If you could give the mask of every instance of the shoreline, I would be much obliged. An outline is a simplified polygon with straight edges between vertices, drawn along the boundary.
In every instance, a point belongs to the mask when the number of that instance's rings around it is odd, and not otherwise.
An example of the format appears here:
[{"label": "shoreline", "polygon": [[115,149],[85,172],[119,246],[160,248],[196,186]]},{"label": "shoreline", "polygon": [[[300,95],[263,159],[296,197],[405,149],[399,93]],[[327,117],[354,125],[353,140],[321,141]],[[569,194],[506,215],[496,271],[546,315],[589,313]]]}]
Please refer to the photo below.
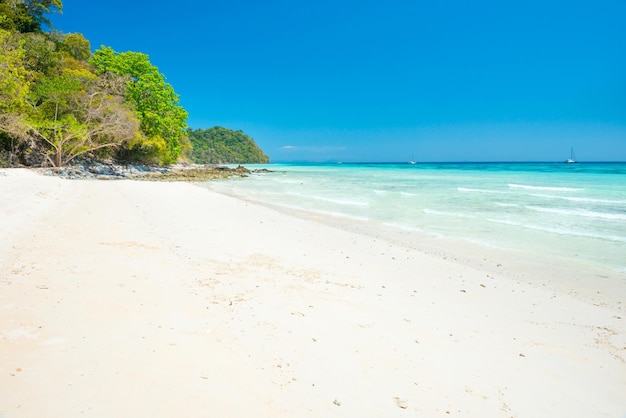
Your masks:
[{"label": "shoreline", "polygon": [[[577,292],[577,296],[584,297],[591,303],[609,303],[615,307],[626,307],[626,272],[616,270],[603,266],[547,255],[491,246],[478,242],[432,234],[425,232],[386,224],[378,221],[357,219],[352,217],[306,210],[289,206],[252,199],[199,183],[200,187],[206,188],[213,192],[272,209],[289,216],[324,224],[337,229],[361,235],[370,239],[380,239],[462,265],[484,270],[492,276],[506,276],[527,282],[536,286],[550,286],[564,293]],[[615,289],[622,289],[620,293],[615,293]]]},{"label": "shoreline", "polygon": [[34,171],[43,175],[60,177],[65,179],[114,180],[163,181],[177,181],[200,182],[209,180],[224,179],[232,177],[246,177],[252,173],[271,172],[266,169],[248,169],[240,164],[235,167],[228,167],[228,165],[212,164],[178,164],[170,166],[150,166],[131,164],[123,164],[105,163],[97,161],[88,161],[68,166],[56,168],[20,168]]},{"label": "shoreline", "polygon": [[[423,251],[430,243],[412,246],[332,226],[317,219],[303,219],[188,183],[166,182],[66,180],[13,169],[0,177],[2,227],[0,269],[0,414],[3,418],[45,416],[192,416],[257,417],[399,416],[403,415],[493,417],[604,416],[622,418],[626,412],[626,317],[621,299],[606,305],[579,295],[518,279],[513,270],[492,274],[478,266],[493,254],[467,254],[471,262],[445,259],[441,253]],[[626,284],[615,283],[614,296],[625,294]]]},{"label": "shoreline", "polygon": [[429,234],[428,239],[444,237],[472,242],[491,247],[537,254],[542,257],[552,254],[556,258],[565,258],[563,264],[599,266],[620,273],[625,273],[626,235],[623,213],[619,210],[626,197],[620,185],[625,173],[622,166],[614,170],[606,165],[572,174],[569,170],[514,166],[504,169],[491,165],[482,168],[471,163],[465,171],[457,167],[435,167],[415,169],[406,165],[385,167],[361,165],[352,168],[327,165],[314,168],[299,164],[269,175],[252,175],[250,180],[209,183],[213,190],[235,194],[245,199],[253,199],[306,210],[317,211],[323,215],[337,215],[403,229],[407,235]]}]

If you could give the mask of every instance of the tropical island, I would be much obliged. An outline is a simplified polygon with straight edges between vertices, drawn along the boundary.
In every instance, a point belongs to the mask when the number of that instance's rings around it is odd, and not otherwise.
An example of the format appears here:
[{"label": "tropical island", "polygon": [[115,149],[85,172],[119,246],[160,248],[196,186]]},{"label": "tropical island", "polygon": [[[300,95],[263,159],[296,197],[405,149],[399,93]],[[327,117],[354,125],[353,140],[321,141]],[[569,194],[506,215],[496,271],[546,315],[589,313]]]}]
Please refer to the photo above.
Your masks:
[{"label": "tropical island", "polygon": [[[145,54],[102,47],[93,53],[83,35],[44,32],[46,14],[62,8],[61,0],[0,0],[0,417],[307,417],[569,417],[626,417],[626,268],[612,269],[586,263],[591,247],[604,260],[624,256],[623,166],[611,168],[610,188],[598,190],[579,165],[563,174],[538,170],[536,177],[508,166],[496,183],[494,170],[448,169],[425,170],[419,165],[383,170],[339,165],[288,169],[275,175],[218,182],[185,182],[208,174],[246,175],[247,168],[217,165],[267,162],[267,156],[241,131],[223,128],[191,129],[176,92]],[[507,242],[525,241],[532,251],[447,235],[454,225],[508,238]],[[163,5],[128,1],[121,13],[153,8]],[[81,2],[81,11],[117,10],[110,4]],[[216,16],[198,31],[221,19],[235,32],[247,23]],[[382,31],[375,25],[361,45],[371,59],[368,45]],[[270,27],[252,6],[242,12]],[[286,2],[258,4],[272,14]],[[356,37],[339,13],[340,29]],[[331,72],[344,65],[324,58]],[[426,233],[431,222],[441,233]],[[283,42],[284,27],[273,33]],[[321,9],[337,14],[333,3]],[[439,173],[455,181],[441,183]],[[122,181],[90,181],[94,177]]]},{"label": "tropical island", "polygon": [[16,1],[0,0],[0,120],[0,167],[44,167],[59,168],[87,161],[154,166],[169,166],[179,163],[206,165],[236,163],[268,163],[270,158],[244,132],[218,127],[207,129],[193,129],[187,126],[188,113],[180,104],[178,95],[146,54],[139,52],[118,52],[104,45],[92,53],[89,40],[79,33],[67,34],[53,30],[47,32],[42,29],[51,25],[46,15],[52,12],[62,12],[62,0]]}]

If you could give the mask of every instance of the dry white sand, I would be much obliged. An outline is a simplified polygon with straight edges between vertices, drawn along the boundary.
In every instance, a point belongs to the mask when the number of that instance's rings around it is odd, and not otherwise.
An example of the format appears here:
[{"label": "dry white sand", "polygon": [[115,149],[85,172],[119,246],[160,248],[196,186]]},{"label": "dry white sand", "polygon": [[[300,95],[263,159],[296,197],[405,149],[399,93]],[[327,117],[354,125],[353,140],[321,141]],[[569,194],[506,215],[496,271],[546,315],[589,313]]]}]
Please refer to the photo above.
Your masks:
[{"label": "dry white sand", "polygon": [[626,417],[626,279],[623,274],[571,277],[572,287],[554,286],[535,272],[516,271],[503,262],[486,262],[488,249],[471,255],[473,262],[461,262],[398,244],[290,216],[190,184],[123,181],[74,181],[41,176],[26,169],[0,170],[0,417],[445,417]]}]

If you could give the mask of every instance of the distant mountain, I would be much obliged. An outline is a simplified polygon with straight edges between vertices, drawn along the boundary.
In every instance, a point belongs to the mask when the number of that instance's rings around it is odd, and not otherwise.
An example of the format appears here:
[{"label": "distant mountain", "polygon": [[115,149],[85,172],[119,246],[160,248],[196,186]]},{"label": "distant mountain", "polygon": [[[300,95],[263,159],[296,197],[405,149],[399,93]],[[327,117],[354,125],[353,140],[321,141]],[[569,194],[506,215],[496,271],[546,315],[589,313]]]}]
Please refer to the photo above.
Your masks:
[{"label": "distant mountain", "polygon": [[189,157],[192,162],[198,164],[222,164],[265,163],[269,163],[269,158],[257,145],[254,140],[240,130],[237,131],[217,126],[209,129],[189,129],[188,133],[192,148]]}]

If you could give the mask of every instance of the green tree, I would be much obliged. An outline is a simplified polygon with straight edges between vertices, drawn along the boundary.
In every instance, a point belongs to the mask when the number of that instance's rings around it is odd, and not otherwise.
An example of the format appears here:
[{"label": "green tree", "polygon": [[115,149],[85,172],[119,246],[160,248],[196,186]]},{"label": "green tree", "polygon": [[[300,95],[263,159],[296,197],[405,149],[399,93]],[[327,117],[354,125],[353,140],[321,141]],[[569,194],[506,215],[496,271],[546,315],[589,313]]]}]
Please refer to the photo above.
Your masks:
[{"label": "green tree", "polygon": [[0,155],[0,165],[12,164],[19,142],[16,138],[8,133],[20,129],[22,111],[28,107],[27,99],[32,81],[32,75],[25,65],[25,51],[23,47],[24,41],[15,33],[0,29]]},{"label": "green tree", "polygon": [[33,32],[38,33],[42,32],[42,25],[51,26],[50,21],[46,18],[46,14],[56,11],[61,12],[63,7],[61,0],[0,0],[0,28],[23,33],[29,33]]},{"label": "green tree", "polygon": [[77,157],[105,149],[113,149],[121,147],[126,141],[132,141],[141,136],[139,129],[139,122],[133,111],[124,105],[123,94],[126,80],[122,77],[114,75],[104,75],[99,77],[94,74],[86,76],[82,73],[78,75],[70,71],[65,71],[60,75],[44,78],[34,85],[29,96],[31,108],[12,124],[4,126],[6,132],[24,142],[28,142],[31,150],[43,156],[50,165],[57,167],[67,164]]},{"label": "green tree", "polygon": [[130,77],[126,98],[132,102],[136,113],[141,123],[141,128],[147,139],[145,143],[137,144],[134,151],[139,152],[143,148],[150,149],[153,156],[155,149],[160,155],[160,163],[171,164],[177,160],[187,143],[187,129],[186,121],[188,114],[179,104],[179,97],[175,92],[172,86],[166,82],[164,77],[155,66],[150,63],[149,58],[146,54],[135,52],[116,53],[112,48],[103,46],[93,54],[90,63],[95,67],[98,74],[103,74],[109,72]]},{"label": "green tree", "polygon": [[91,56],[90,43],[81,33],[73,33],[69,34],[63,34],[59,35],[59,49],[70,57],[80,61],[87,61]]},{"label": "green tree", "polygon": [[126,101],[132,77],[111,73],[95,74],[87,59],[91,56],[90,45],[82,34],[43,33],[41,29],[44,24],[50,24],[44,16],[55,9],[62,10],[61,0],[0,0],[0,160],[11,162],[12,155],[19,154],[21,162],[28,164],[47,163],[54,166],[65,165],[77,157],[85,155],[98,155],[127,147],[137,147],[145,150],[145,143],[167,155],[165,141],[156,136],[148,141],[140,130],[140,122],[135,113],[131,101]]},{"label": "green tree", "polygon": [[8,31],[0,29],[0,110],[2,114],[10,113],[24,106],[26,97],[29,91],[30,85],[33,77],[26,67],[25,61],[26,53],[23,40]]},{"label": "green tree", "polygon": [[57,50],[57,44],[45,34],[35,33],[30,33],[21,35],[24,42],[25,58],[25,62],[27,69],[34,72],[36,77],[45,75],[49,76],[54,74],[58,74],[58,71],[62,62],[63,54]]}]

